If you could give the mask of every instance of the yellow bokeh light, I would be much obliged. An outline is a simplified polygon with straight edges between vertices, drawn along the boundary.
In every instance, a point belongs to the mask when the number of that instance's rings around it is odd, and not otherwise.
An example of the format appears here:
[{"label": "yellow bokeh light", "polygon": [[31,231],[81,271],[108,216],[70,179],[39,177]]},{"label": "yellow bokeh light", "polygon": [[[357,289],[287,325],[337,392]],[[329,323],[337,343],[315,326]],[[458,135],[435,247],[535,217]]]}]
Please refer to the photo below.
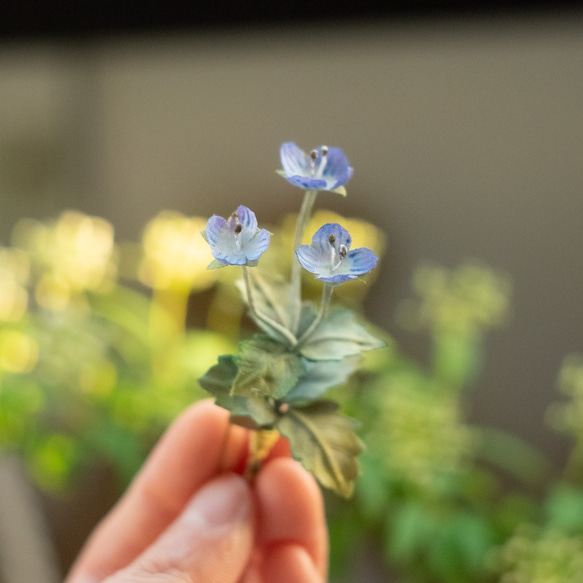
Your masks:
[{"label": "yellow bokeh light", "polygon": [[35,340],[20,332],[11,330],[5,330],[0,333],[0,370],[16,373],[26,373],[33,369],[37,361],[38,355],[38,346]]},{"label": "yellow bokeh light", "polygon": [[209,246],[200,233],[206,226],[206,220],[200,217],[188,217],[176,212],[164,211],[147,224],[143,236],[144,256],[139,269],[139,278],[144,284],[156,289],[173,289],[179,291],[189,290],[200,291],[212,286],[217,278],[217,270],[207,270],[207,266],[213,259]]}]

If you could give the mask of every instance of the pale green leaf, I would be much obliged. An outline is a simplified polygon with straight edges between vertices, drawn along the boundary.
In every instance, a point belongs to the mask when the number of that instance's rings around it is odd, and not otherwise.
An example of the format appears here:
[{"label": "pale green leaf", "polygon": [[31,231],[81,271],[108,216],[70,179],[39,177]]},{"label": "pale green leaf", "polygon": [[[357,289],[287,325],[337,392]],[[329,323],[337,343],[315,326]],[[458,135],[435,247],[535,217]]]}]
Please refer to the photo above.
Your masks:
[{"label": "pale green leaf", "polygon": [[201,235],[208,244],[208,239],[206,231],[206,228],[205,230],[201,230],[200,233]]},{"label": "pale green leaf", "polygon": [[290,409],[279,421],[276,426],[282,435],[288,438],[293,457],[301,462],[305,469],[311,472],[322,485],[347,498],[352,494],[355,480],[358,474],[358,466],[355,458],[363,449],[362,442],[355,433],[356,421],[336,412],[338,405],[331,401],[317,401],[305,407]]},{"label": "pale green leaf", "polygon": [[[286,329],[290,330],[293,302],[289,283],[279,280],[273,279],[255,269],[250,275],[250,284],[252,297],[255,310]],[[263,319],[256,318],[254,314],[250,312],[250,316],[260,329],[276,340],[287,342],[280,332]],[[243,279],[236,284],[247,306],[249,301]]]},{"label": "pale green leaf", "polygon": [[324,392],[333,387],[343,384],[352,373],[356,370],[360,358],[357,356],[345,357],[342,361],[305,361],[306,374],[300,378],[297,384],[286,396],[286,402],[303,401],[312,401],[320,397]]},{"label": "pale green leaf", "polygon": [[350,311],[340,311],[333,314],[317,328],[315,332],[300,346],[300,353],[305,357],[311,360],[342,360],[345,356],[356,355],[364,351],[384,347],[384,342],[371,334],[360,324],[356,321],[354,313]]},{"label": "pale green leaf", "polygon": [[219,357],[219,362],[208,371],[199,381],[200,385],[215,397],[215,403],[231,412],[231,420],[235,423],[252,429],[263,428],[270,428],[276,420],[276,416],[269,404],[265,400],[253,397],[249,398],[234,396],[230,394],[233,383],[238,372],[237,365],[233,356],[229,355]]},{"label": "pale green leaf", "polygon": [[348,196],[347,195],[347,192],[344,186],[342,185],[331,191],[332,192],[334,192],[344,197]]},{"label": "pale green leaf", "polygon": [[219,269],[227,266],[228,265],[216,259],[212,261],[211,262],[207,267],[208,270]]},{"label": "pale green leaf", "polygon": [[231,390],[232,396],[283,398],[296,384],[300,376],[305,375],[305,367],[301,359],[297,354],[288,352],[284,346],[263,335],[257,335],[250,341],[241,343],[240,351],[237,357],[238,372]]}]

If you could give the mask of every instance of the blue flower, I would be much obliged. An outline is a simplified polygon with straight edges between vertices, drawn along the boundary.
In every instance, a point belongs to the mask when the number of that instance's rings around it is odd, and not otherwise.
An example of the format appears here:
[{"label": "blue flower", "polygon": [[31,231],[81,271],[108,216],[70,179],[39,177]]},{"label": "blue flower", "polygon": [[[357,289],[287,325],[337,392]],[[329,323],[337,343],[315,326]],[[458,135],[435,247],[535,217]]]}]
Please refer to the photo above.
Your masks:
[{"label": "blue flower", "polygon": [[[353,173],[353,168],[349,166],[348,160],[341,149],[322,146],[312,150],[308,156],[295,143],[289,142],[281,145],[280,154],[283,171],[278,172],[291,183],[306,190],[324,190],[333,191],[343,186],[351,177]],[[341,194],[345,194],[342,188]]]},{"label": "blue flower", "polygon": [[311,245],[302,245],[296,251],[297,258],[302,266],[310,272],[316,274],[316,278],[327,283],[335,284],[360,277],[367,273],[376,266],[378,258],[369,248],[360,248],[350,251],[351,237],[347,230],[337,223],[329,223],[322,226],[313,236]]},{"label": "blue flower", "polygon": [[[254,265],[259,258],[268,248],[270,241],[270,233],[265,229],[258,229],[256,216],[251,210],[244,206],[239,206],[237,210],[226,220],[222,217],[214,215],[207,222],[206,231],[202,233],[210,245],[212,255],[220,262],[226,265]],[[212,263],[210,267],[214,267]]]}]

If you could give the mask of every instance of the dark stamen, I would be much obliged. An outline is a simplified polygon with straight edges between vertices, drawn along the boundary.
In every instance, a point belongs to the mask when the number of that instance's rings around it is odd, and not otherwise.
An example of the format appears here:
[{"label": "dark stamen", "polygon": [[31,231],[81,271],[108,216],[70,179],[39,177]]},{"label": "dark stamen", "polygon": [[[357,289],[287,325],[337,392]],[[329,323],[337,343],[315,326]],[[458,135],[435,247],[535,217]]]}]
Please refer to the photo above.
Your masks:
[{"label": "dark stamen", "polygon": [[336,237],[332,234],[330,234],[328,239],[331,246],[334,246],[336,239]]},{"label": "dark stamen", "polygon": [[312,150],[310,153],[310,156],[313,161],[316,161],[318,155],[316,150]]},{"label": "dark stamen", "polygon": [[347,248],[345,245],[341,245],[340,247],[339,254],[340,258],[343,259],[346,257],[347,253]]},{"label": "dark stamen", "polygon": [[237,236],[243,230],[243,226],[241,224],[237,224],[234,231]]},{"label": "dark stamen", "polygon": [[327,146],[323,146],[321,147],[321,151],[322,157],[323,157],[327,156],[328,152],[328,148]]}]

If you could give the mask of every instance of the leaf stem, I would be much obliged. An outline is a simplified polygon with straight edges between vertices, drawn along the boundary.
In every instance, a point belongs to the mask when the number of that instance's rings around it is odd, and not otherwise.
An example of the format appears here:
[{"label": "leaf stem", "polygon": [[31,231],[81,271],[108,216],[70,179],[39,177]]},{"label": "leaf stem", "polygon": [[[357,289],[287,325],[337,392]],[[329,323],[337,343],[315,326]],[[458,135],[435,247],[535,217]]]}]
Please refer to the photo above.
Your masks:
[{"label": "leaf stem", "polygon": [[318,191],[316,190],[306,190],[297,219],[292,254],[291,287],[294,300],[294,312],[292,317],[291,328],[296,333],[299,325],[301,309],[301,267],[297,259],[295,252],[297,248],[301,245],[305,230],[309,221]]},{"label": "leaf stem", "polygon": [[242,268],[247,295],[248,306],[250,311],[255,318],[260,321],[271,327],[281,334],[288,342],[291,348],[294,348],[297,344],[297,338],[288,329],[269,317],[257,311],[253,299],[248,268],[245,264]]},{"label": "leaf stem", "polygon": [[331,286],[325,283],[322,290],[321,304],[319,312],[316,318],[298,341],[298,346],[305,342],[313,333],[325,318],[326,318],[331,301],[334,288]]}]

